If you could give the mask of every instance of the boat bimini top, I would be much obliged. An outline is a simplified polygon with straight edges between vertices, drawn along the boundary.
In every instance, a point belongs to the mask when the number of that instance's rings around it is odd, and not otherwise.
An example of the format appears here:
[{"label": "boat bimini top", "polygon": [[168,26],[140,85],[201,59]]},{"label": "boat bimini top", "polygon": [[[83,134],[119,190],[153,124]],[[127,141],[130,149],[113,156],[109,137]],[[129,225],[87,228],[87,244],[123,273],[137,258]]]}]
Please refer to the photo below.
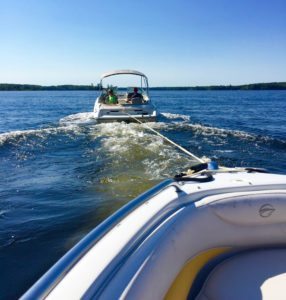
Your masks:
[{"label": "boat bimini top", "polygon": [[145,77],[147,81],[147,79],[146,75],[141,72],[134,70],[115,70],[113,71],[104,73],[101,77],[101,80],[107,77],[115,75],[119,75],[123,74],[130,75],[128,74],[132,75],[136,75],[144,77]]}]

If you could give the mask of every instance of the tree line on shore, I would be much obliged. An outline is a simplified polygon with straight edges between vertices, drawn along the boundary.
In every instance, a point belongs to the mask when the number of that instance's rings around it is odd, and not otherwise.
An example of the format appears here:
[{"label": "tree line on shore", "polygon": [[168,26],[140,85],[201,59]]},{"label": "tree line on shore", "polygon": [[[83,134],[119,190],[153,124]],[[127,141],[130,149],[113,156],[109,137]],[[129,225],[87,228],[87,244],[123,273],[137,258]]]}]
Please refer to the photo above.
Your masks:
[{"label": "tree line on shore", "polygon": [[271,83],[257,83],[253,84],[237,85],[221,85],[201,86],[193,86],[187,87],[189,86],[179,87],[155,87],[150,89],[157,90],[286,90],[286,82],[273,82]]},{"label": "tree line on shore", "polygon": [[[271,83],[260,83],[240,85],[223,85],[201,86],[188,86],[166,87],[151,87],[150,90],[286,90],[286,82],[273,82]],[[100,89],[100,85],[58,85],[46,86],[26,84],[16,84],[0,83],[0,91],[54,91],[59,90],[57,91],[88,90],[93,90],[95,91]]]},{"label": "tree line on shore", "polygon": [[0,83],[0,90],[3,91],[52,91],[57,90],[61,91],[76,90],[98,90],[100,86],[88,85],[61,85],[43,86],[39,85],[23,84],[14,84]]}]

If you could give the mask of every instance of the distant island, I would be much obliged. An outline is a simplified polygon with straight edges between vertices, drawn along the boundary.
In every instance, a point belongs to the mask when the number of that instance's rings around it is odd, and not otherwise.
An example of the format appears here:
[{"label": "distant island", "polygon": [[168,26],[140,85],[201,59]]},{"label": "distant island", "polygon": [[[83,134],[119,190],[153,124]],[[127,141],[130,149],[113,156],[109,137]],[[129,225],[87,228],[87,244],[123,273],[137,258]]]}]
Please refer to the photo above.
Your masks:
[{"label": "distant island", "polygon": [[[286,82],[273,82],[269,83],[260,83],[240,85],[222,85],[200,86],[188,86],[166,87],[150,87],[150,90],[201,90],[199,91],[208,90],[286,90]],[[0,91],[64,91],[87,90],[93,90],[95,91],[100,89],[100,85],[58,85],[46,86],[26,84],[16,84],[0,83]]]}]

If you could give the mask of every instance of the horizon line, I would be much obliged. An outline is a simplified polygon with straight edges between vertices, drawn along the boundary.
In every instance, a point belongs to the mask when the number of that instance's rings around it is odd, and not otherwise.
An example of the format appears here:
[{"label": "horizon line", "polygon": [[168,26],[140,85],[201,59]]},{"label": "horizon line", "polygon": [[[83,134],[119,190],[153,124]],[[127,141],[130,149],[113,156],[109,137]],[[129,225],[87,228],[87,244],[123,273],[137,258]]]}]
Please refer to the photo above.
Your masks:
[{"label": "horizon line", "polygon": [[[167,87],[174,88],[183,88],[210,87],[228,87],[232,86],[235,87],[251,85],[256,85],[261,84],[259,85],[266,84],[286,84],[286,81],[272,81],[268,82],[256,82],[252,83],[234,84],[214,84],[194,85],[172,85],[149,86],[149,88],[169,88]],[[94,83],[88,84],[75,84],[71,83],[59,84],[51,84],[47,85],[28,83],[14,83],[0,82],[0,86],[3,85],[11,85],[26,86],[47,87],[54,87],[73,86],[96,87],[100,84],[92,84]],[[125,88],[123,87],[118,87],[121,88]]]}]

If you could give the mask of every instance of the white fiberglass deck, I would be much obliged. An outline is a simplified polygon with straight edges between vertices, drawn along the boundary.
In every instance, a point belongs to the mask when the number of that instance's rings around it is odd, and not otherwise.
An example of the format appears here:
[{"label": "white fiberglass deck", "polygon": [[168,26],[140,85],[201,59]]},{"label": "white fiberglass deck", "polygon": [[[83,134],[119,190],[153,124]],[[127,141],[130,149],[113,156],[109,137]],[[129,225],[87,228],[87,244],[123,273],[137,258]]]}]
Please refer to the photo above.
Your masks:
[{"label": "white fiberglass deck", "polygon": [[[86,252],[49,293],[47,299],[67,299],[89,298],[116,299],[120,298],[133,299],[162,299],[180,270],[189,259],[199,252],[215,247],[247,247],[261,245],[285,244],[281,231],[276,229],[286,226],[286,176],[269,174],[238,172],[229,172],[213,175],[214,180],[202,183],[196,182],[169,182],[119,221]],[[262,217],[256,216],[265,203],[272,204],[277,212],[270,218],[264,218],[263,213],[269,213],[269,209],[261,209]]]}]

